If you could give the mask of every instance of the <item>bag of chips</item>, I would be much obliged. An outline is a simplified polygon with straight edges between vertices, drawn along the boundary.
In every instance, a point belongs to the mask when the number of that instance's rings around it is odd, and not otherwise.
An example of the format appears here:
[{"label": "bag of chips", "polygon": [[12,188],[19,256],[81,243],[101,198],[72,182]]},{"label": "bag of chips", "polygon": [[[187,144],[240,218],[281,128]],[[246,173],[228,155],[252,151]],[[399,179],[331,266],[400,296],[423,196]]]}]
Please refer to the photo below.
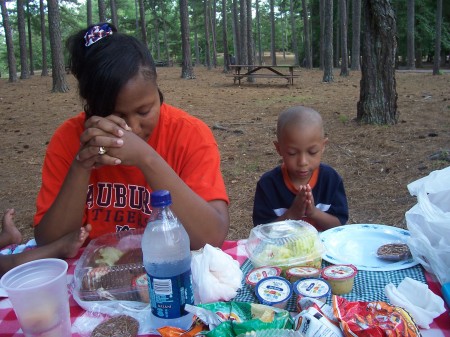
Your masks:
[{"label": "bag of chips", "polygon": [[391,305],[382,301],[365,302],[361,301],[352,302],[333,294],[332,300],[333,310],[336,317],[340,320],[340,324],[345,336],[350,337],[358,336],[361,337],[384,337],[390,336],[417,337],[421,336],[419,329],[409,314],[403,308]]}]

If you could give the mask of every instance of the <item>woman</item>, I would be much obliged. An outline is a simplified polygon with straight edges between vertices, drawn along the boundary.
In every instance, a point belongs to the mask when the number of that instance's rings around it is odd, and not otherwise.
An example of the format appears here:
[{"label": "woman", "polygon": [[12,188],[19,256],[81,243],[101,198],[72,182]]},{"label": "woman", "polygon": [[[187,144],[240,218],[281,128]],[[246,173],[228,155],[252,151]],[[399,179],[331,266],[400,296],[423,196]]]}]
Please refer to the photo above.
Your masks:
[{"label": "woman", "polygon": [[92,26],[71,36],[68,41],[70,56],[70,69],[78,81],[79,93],[84,102],[84,112],[68,120],[59,127],[49,143],[43,167],[42,184],[37,200],[37,211],[34,218],[35,236],[38,245],[47,244],[87,224],[91,224],[90,239],[105,233],[145,227],[151,211],[149,197],[152,190],[166,189],[171,192],[173,203],[173,210],[189,234],[192,249],[199,249],[207,243],[220,247],[226,237],[229,226],[228,199],[220,169],[220,157],[217,145],[209,128],[201,121],[176,108],[166,104],[156,82],[157,74],[153,59],[147,47],[134,37],[119,33],[112,25],[106,23]]}]

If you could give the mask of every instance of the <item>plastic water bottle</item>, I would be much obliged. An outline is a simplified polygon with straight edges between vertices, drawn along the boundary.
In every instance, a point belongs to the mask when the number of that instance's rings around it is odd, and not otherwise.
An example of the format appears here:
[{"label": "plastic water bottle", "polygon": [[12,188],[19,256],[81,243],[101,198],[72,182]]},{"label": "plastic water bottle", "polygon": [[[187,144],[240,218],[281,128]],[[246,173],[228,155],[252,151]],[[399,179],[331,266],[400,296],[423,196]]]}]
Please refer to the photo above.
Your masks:
[{"label": "plastic water bottle", "polygon": [[191,257],[189,236],[184,228],[172,211],[170,207],[172,203],[170,192],[165,190],[151,192],[152,214],[143,235],[142,240],[143,262],[147,273],[151,308],[151,327],[157,329],[164,326],[172,326],[187,329],[191,326],[193,315],[184,310],[185,304],[194,304],[191,268]]}]

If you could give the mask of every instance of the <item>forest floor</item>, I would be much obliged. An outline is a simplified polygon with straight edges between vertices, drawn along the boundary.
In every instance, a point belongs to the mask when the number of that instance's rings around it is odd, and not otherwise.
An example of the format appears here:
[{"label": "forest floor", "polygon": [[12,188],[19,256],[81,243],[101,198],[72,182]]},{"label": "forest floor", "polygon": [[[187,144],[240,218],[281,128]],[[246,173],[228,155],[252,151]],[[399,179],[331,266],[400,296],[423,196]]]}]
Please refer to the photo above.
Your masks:
[{"label": "forest floor", "polygon": [[[181,67],[158,68],[160,87],[168,103],[182,108],[205,121],[212,129],[219,145],[222,158],[222,169],[230,199],[231,226],[228,239],[247,238],[252,225],[251,217],[255,185],[261,174],[279,164],[279,158],[273,145],[277,115],[281,110],[294,105],[307,105],[322,113],[329,142],[323,160],[332,166],[342,175],[349,201],[350,223],[377,223],[406,228],[404,213],[416,203],[416,198],[410,195],[407,189],[407,184],[434,171],[449,166],[450,134],[450,73],[432,77],[431,72],[396,72],[398,100],[398,124],[391,126],[359,125],[354,121],[359,94],[360,72],[351,72],[348,77],[339,77],[339,69],[334,69],[334,83],[322,83],[323,71],[296,69],[300,77],[295,79],[292,87],[283,79],[258,79],[256,83],[243,82],[240,87],[222,73],[222,68],[208,70],[203,67],[195,67],[196,80],[180,80]],[[24,234],[24,241],[32,236],[31,222],[35,209],[35,200],[41,181],[40,172],[47,144],[56,127],[66,119],[80,111],[82,106],[78,98],[75,80],[70,74],[67,78],[71,91],[61,94],[51,93],[52,78],[34,75],[29,79],[10,84],[6,78],[0,79],[0,214],[7,208],[15,208],[17,224]],[[443,154],[439,159],[434,159],[438,153]]]}]

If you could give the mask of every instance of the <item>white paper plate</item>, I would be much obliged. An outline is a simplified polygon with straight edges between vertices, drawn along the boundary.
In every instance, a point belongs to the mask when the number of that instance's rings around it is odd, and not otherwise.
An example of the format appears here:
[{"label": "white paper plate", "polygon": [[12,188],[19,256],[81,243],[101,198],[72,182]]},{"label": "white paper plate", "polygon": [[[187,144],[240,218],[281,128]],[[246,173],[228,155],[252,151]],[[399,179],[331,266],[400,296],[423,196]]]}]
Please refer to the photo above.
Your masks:
[{"label": "white paper plate", "polygon": [[389,271],[405,269],[419,264],[412,258],[396,262],[383,260],[377,257],[377,249],[382,245],[389,243],[406,243],[411,234],[406,230],[390,226],[375,224],[353,224],[333,228],[320,233],[320,237],[327,251],[322,255],[323,259],[334,264],[352,264],[360,270],[373,271]]}]

